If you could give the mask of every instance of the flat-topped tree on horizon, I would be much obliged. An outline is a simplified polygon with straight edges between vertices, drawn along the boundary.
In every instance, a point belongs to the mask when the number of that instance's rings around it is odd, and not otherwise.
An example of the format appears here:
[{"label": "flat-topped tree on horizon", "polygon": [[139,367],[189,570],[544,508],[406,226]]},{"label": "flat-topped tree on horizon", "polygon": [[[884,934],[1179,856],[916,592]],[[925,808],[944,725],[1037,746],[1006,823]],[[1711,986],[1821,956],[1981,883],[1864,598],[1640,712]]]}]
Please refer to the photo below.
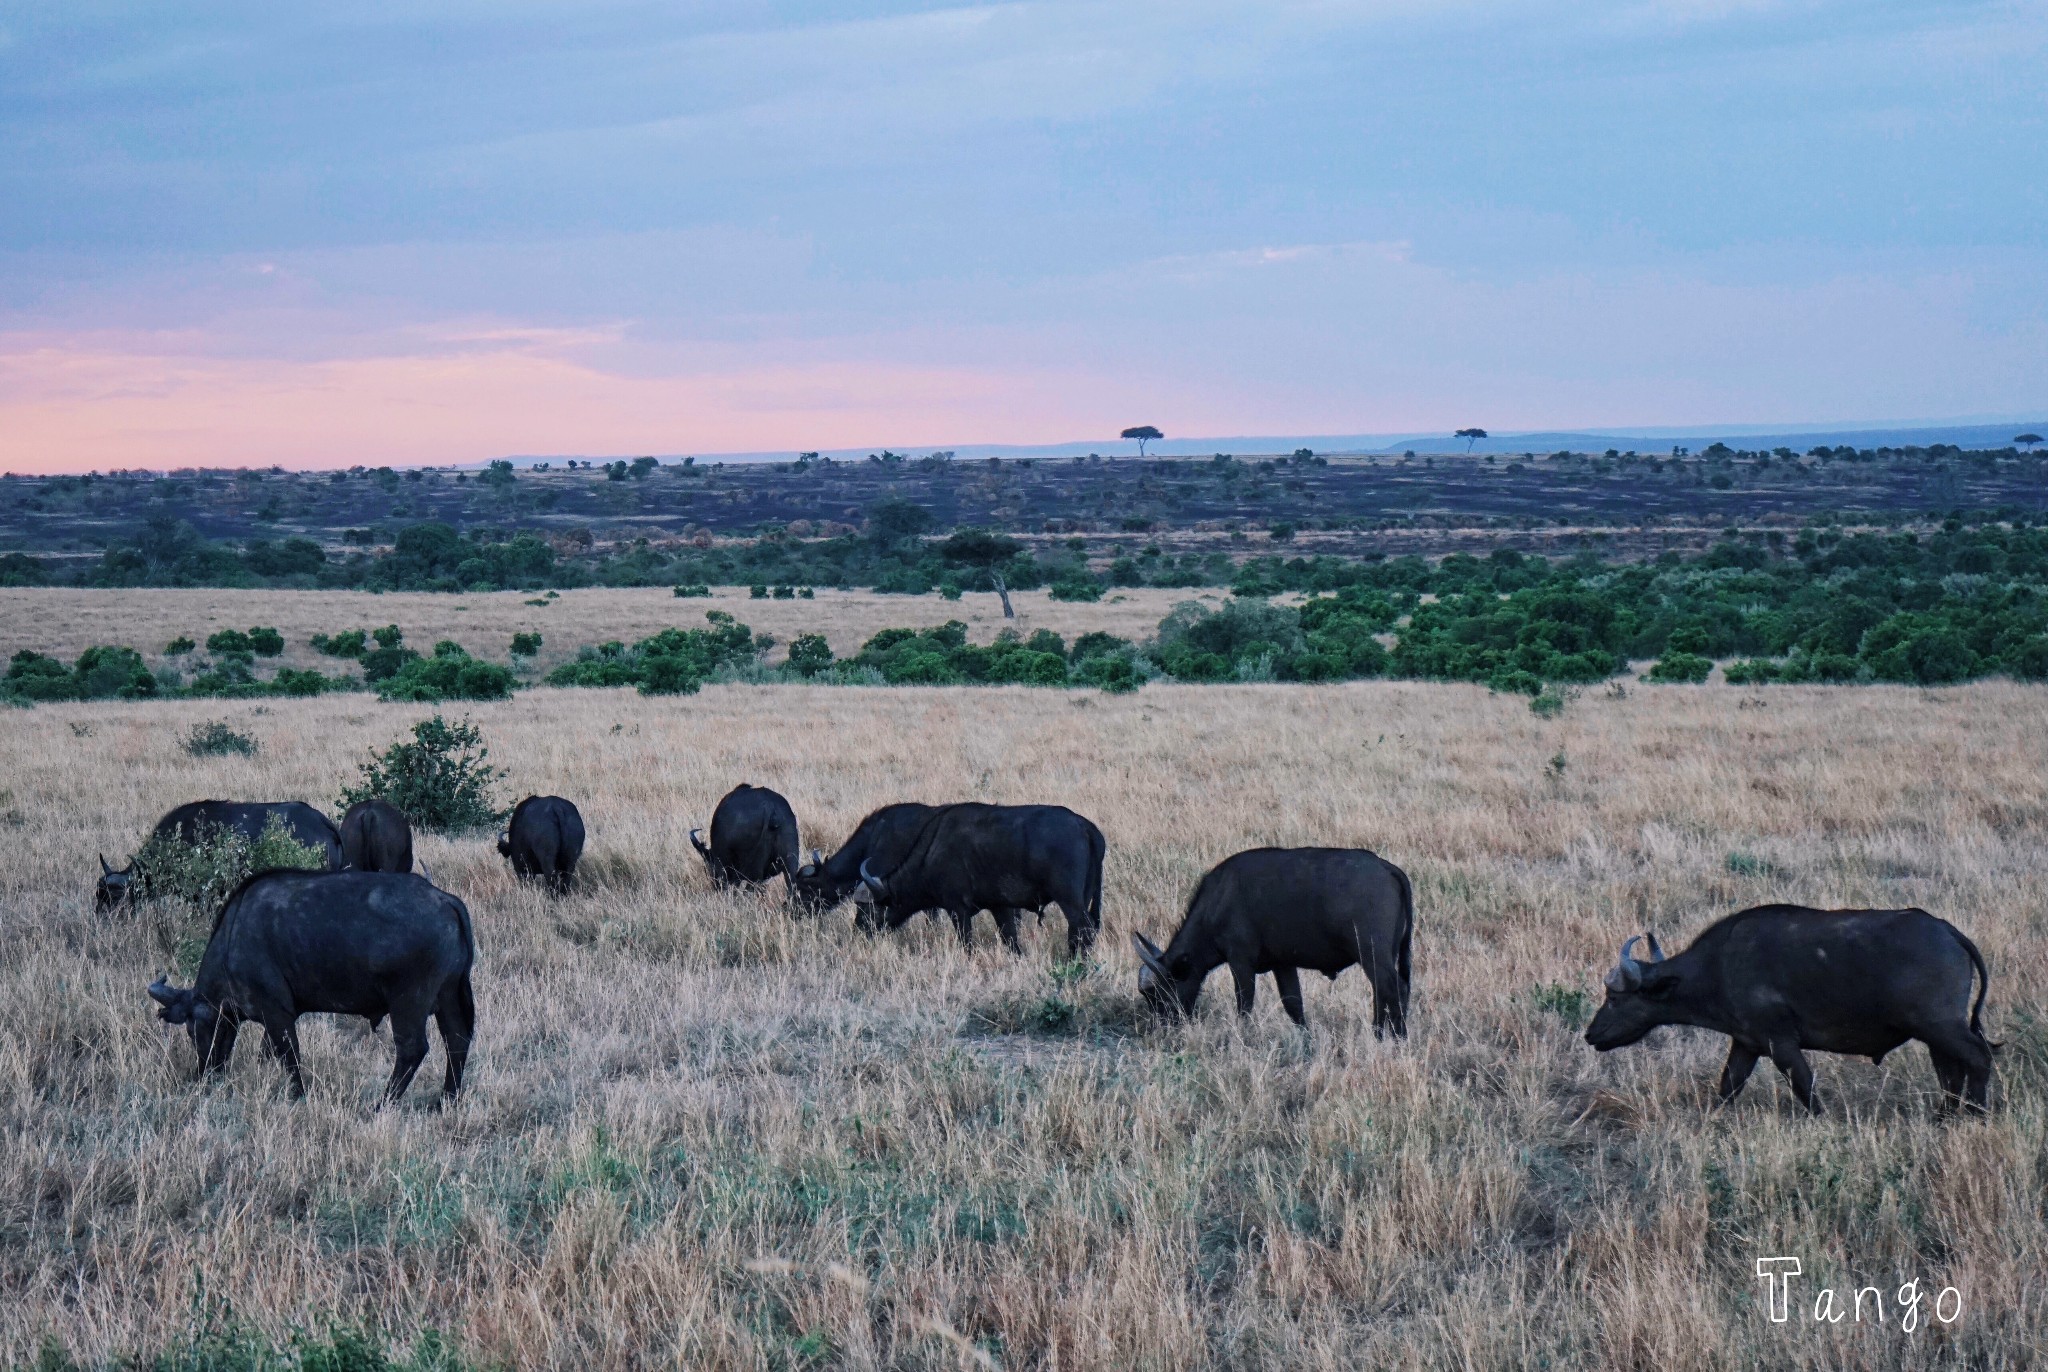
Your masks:
[{"label": "flat-topped tree on horizon", "polygon": [[2031,432],[2019,434],[2012,440],[2014,444],[2030,451],[2034,446],[2038,445],[2044,441],[2041,435]]},{"label": "flat-topped tree on horizon", "polygon": [[1145,442],[1163,439],[1164,433],[1156,427],[1149,425],[1129,427],[1122,431],[1120,437],[1135,440],[1139,443],[1141,457],[1145,455]]},{"label": "flat-topped tree on horizon", "polygon": [[1468,441],[1468,453],[1472,451],[1476,441],[1487,438],[1489,433],[1484,429],[1477,427],[1469,427],[1455,431],[1454,436]]}]

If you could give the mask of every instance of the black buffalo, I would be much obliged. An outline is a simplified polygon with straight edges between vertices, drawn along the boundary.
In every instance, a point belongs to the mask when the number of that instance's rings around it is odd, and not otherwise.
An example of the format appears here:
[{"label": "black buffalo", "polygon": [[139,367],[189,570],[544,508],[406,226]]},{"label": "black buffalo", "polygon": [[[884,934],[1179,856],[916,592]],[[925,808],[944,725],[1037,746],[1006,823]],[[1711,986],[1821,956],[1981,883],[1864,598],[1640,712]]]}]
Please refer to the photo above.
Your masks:
[{"label": "black buffalo", "polygon": [[708,847],[698,830],[690,831],[690,840],[703,859],[714,883],[721,887],[764,883],[777,874],[789,875],[798,869],[799,837],[796,816],[788,801],[775,791],[742,783],[720,800],[711,820]]},{"label": "black buffalo", "polygon": [[829,859],[814,851],[810,862],[784,876],[790,897],[801,908],[811,913],[822,913],[837,906],[861,888],[860,867],[872,857],[876,868],[886,870],[898,863],[936,807],[911,801],[882,806],[864,818],[845,842]]},{"label": "black buffalo", "polygon": [[1141,962],[1139,985],[1142,996],[1162,1015],[1191,1014],[1208,974],[1226,964],[1234,980],[1239,1014],[1251,1013],[1258,974],[1272,972],[1285,1011],[1298,1024],[1306,1025],[1299,970],[1318,971],[1332,979],[1351,965],[1362,966],[1373,985],[1375,1034],[1405,1036],[1412,974],[1413,894],[1409,878],[1400,868],[1364,849],[1264,848],[1237,853],[1210,870],[1196,888],[1179,929],[1163,951],[1141,933],[1131,936]]},{"label": "black buffalo", "polygon": [[447,1063],[444,1098],[457,1094],[476,1025],[470,978],[475,952],[470,916],[463,902],[418,876],[382,873],[271,871],[251,877],[223,904],[191,988],[173,988],[160,978],[148,988],[164,1022],[185,1025],[199,1057],[199,1075],[225,1069],[244,1020],[261,1024],[272,1056],[284,1062],[295,1098],[305,1093],[295,1021],[308,1012],[391,1019],[397,1057],[384,1100],[402,1097],[427,1052],[426,1021],[431,1015],[439,1028]]},{"label": "black buffalo", "polygon": [[586,832],[579,812],[573,803],[556,796],[531,796],[519,802],[498,841],[498,851],[509,858],[516,874],[523,879],[539,878],[551,893],[559,897],[569,891],[584,844]]},{"label": "black buffalo", "polygon": [[978,910],[993,912],[1003,943],[1013,951],[1021,951],[1017,927],[1022,913],[1057,903],[1068,924],[1068,955],[1077,957],[1091,947],[1100,928],[1102,867],[1106,846],[1100,830],[1087,819],[1061,806],[963,803],[939,807],[930,814],[899,857],[873,852],[857,869],[873,900],[873,910],[862,926],[897,928],[921,910],[943,910],[951,916],[963,942],[971,944],[971,922]]},{"label": "black buffalo", "polygon": [[[1623,944],[1618,965],[1606,975],[1607,997],[1584,1037],[1602,1053],[1632,1044],[1662,1025],[1690,1025],[1729,1035],[1733,1042],[1718,1087],[1724,1104],[1741,1091],[1759,1058],[1767,1054],[1789,1080],[1800,1102],[1817,1114],[1820,1108],[1805,1050],[1864,1056],[1876,1063],[1911,1038],[1927,1044],[1944,1094],[1941,1113],[1948,1114],[1961,1102],[1980,1112],[1987,1104],[1994,1047],[1981,1031],[1981,1011],[1988,992],[1988,972],[1977,946],[1953,926],[1921,909],[1828,911],[1776,903],[1731,914],[1705,929],[1684,952],[1667,959],[1650,935],[1648,962],[1631,956],[1636,936]],[[1979,984],[1974,1007],[1969,1000],[1974,981]]]},{"label": "black buffalo", "polygon": [[[322,851],[329,870],[339,870],[344,864],[341,835],[331,819],[305,802],[244,802],[206,800],[180,805],[164,815],[154,828],[151,841],[173,841],[189,844],[221,831],[231,831],[255,844],[275,816],[285,832],[298,843]],[[113,869],[102,854],[95,898],[97,907],[107,910],[140,892],[132,858],[126,868]]]},{"label": "black buffalo", "polygon": [[344,815],[339,829],[346,867],[357,871],[409,873],[414,865],[411,829],[406,816],[396,807],[380,799],[369,799],[352,804]]}]

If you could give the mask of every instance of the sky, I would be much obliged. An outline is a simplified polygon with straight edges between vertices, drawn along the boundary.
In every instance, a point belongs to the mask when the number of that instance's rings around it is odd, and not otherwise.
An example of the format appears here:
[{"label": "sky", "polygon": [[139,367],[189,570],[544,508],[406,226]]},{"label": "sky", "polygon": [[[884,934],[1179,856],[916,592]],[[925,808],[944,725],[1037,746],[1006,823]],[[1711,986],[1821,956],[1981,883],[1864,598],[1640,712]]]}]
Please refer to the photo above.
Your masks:
[{"label": "sky", "polygon": [[439,0],[307,6],[245,0],[0,0],[0,469],[467,463],[507,454],[697,453],[1088,440],[1148,422],[1174,436],[2042,418],[2048,389],[2048,4],[1818,0],[1257,0],[1034,0],[997,4]]}]

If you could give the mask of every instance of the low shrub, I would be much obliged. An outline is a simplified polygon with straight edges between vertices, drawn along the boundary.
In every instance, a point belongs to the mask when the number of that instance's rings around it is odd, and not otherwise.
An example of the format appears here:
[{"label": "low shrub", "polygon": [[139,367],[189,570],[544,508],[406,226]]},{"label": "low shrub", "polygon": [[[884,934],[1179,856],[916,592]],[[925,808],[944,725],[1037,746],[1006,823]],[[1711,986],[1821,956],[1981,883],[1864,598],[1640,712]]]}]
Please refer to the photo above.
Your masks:
[{"label": "low shrub", "polygon": [[480,732],[467,718],[451,725],[438,713],[414,725],[411,740],[398,742],[361,764],[359,784],[344,790],[338,805],[343,809],[361,800],[383,799],[402,811],[413,825],[433,831],[460,831],[493,827],[509,812],[494,803],[490,792],[507,774],[488,763],[489,750],[482,742]]},{"label": "low shrub", "polygon": [[191,653],[197,646],[194,640],[188,636],[181,635],[168,642],[163,651],[164,656],[181,656]]},{"label": "low shrub", "polygon": [[136,854],[133,866],[136,889],[153,898],[182,900],[209,914],[252,873],[278,868],[325,870],[327,854],[320,848],[298,842],[274,813],[254,842],[231,827],[198,824],[187,842],[173,835],[153,835]]},{"label": "low shrub", "polygon": [[510,652],[513,656],[532,657],[538,655],[543,645],[543,635],[538,632],[517,632],[511,637]]},{"label": "low shrub", "polygon": [[1714,664],[1711,659],[1694,653],[1671,651],[1658,660],[1643,677],[1645,681],[1681,684],[1703,684],[1712,672]]},{"label": "low shrub", "polygon": [[576,660],[557,666],[547,677],[548,684],[559,686],[637,686],[643,695],[693,693],[720,667],[755,664],[773,640],[755,637],[748,626],[738,623],[730,613],[715,610],[706,612],[707,628],[685,630],[670,628],[629,647],[615,641],[580,650]]},{"label": "low shrub", "polygon": [[432,657],[411,656],[395,673],[378,683],[378,695],[388,701],[413,701],[435,703],[447,700],[493,700],[509,698],[518,681],[509,668],[471,657],[460,645],[446,639],[436,644]]},{"label": "low shrub", "polygon": [[249,634],[237,629],[223,629],[210,634],[205,644],[209,651],[217,654],[226,653],[253,654],[254,648]]},{"label": "low shrub", "polygon": [[328,656],[349,659],[362,659],[367,651],[368,641],[366,631],[360,628],[345,631],[331,636],[316,633],[310,640],[310,645],[316,651]]},{"label": "low shrub", "polygon": [[707,598],[711,596],[711,589],[708,585],[700,584],[676,585],[672,591],[676,598]]},{"label": "low shrub", "polygon": [[194,726],[185,737],[182,744],[184,751],[193,756],[213,756],[228,755],[255,756],[261,747],[256,740],[235,730],[224,721],[217,721]]},{"label": "low shrub", "polygon": [[1091,603],[1100,601],[1103,594],[1102,584],[1094,578],[1084,574],[1067,576],[1053,583],[1048,592],[1050,599],[1061,602],[1080,603]]},{"label": "low shrub", "polygon": [[252,651],[256,656],[273,657],[281,654],[285,646],[284,640],[280,632],[273,627],[256,626],[249,630],[248,636]]}]

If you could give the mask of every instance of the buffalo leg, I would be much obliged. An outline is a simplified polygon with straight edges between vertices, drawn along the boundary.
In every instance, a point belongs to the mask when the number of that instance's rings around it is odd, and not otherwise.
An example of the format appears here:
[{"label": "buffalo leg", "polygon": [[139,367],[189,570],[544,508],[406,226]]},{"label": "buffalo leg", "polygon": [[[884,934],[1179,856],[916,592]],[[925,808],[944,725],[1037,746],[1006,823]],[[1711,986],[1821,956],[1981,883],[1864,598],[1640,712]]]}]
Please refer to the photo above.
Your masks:
[{"label": "buffalo leg", "polygon": [[1723,1104],[1730,1102],[1742,1091],[1759,1058],[1759,1052],[1736,1040],[1731,1046],[1718,1086],[1719,1101]]},{"label": "buffalo leg", "polygon": [[1002,943],[1010,952],[1022,954],[1023,950],[1019,931],[1024,910],[1014,907],[999,907],[993,911]]},{"label": "buffalo leg", "polygon": [[[1988,1108],[1988,1089],[1992,1067],[1992,1057],[1989,1047],[1980,1035],[1963,1026],[1933,1032],[1925,1037],[1944,1090],[1943,1114],[1949,1113],[1959,1104],[1965,1104],[1972,1112],[1981,1113]],[[1949,1067],[1944,1071],[1944,1059]]]},{"label": "buffalo leg", "polygon": [[405,1093],[427,1053],[426,1016],[417,1009],[408,1008],[405,1012],[394,1011],[391,1020],[396,1053],[394,1068],[384,1096],[384,1103],[396,1103]]},{"label": "buffalo leg", "polygon": [[[1078,959],[1089,952],[1096,941],[1098,930],[1086,902],[1078,899],[1072,904],[1062,898],[1058,903],[1067,922],[1068,936],[1068,955],[1070,960]],[[1045,918],[1041,910],[1041,921]]]},{"label": "buffalo leg", "polygon": [[1251,964],[1232,962],[1230,968],[1235,985],[1237,1009],[1240,1016],[1249,1016],[1254,1009],[1256,990],[1256,974]]},{"label": "buffalo leg", "polygon": [[197,1075],[202,1078],[207,1074],[224,1072],[230,1062],[239,1031],[239,1021],[224,1015],[216,1020],[213,1034],[201,1059]]},{"label": "buffalo leg", "polygon": [[300,1061],[300,1053],[294,1020],[265,1024],[266,1044],[272,1056],[283,1064],[288,1074],[293,1098],[300,1099],[305,1096],[305,1086]]},{"label": "buffalo leg", "polygon": [[459,1093],[467,1059],[474,1036],[475,1018],[472,992],[466,976],[444,987],[436,1012],[436,1022],[442,1041],[446,1063],[443,1099],[455,1097]]},{"label": "buffalo leg", "polygon": [[1376,958],[1365,968],[1372,983],[1374,1002],[1374,1032],[1376,1038],[1383,1038],[1390,1032],[1397,1038],[1406,1037],[1405,1009],[1406,1001],[1406,986],[1396,958]]},{"label": "buffalo leg", "polygon": [[1796,1039],[1783,1037],[1771,1041],[1770,1052],[1773,1062],[1789,1080],[1800,1103],[1817,1116],[1822,1111],[1814,1089],[1814,1074]]},{"label": "buffalo leg", "polygon": [[1304,1004],[1298,969],[1291,967],[1282,967],[1274,969],[1273,976],[1284,1009],[1297,1025],[1306,1028]]},{"label": "buffalo leg", "polygon": [[[973,945],[973,923],[975,911],[962,912],[950,910],[946,912],[963,948],[971,949]],[[1000,909],[995,912],[1000,933],[1004,916]]]}]

